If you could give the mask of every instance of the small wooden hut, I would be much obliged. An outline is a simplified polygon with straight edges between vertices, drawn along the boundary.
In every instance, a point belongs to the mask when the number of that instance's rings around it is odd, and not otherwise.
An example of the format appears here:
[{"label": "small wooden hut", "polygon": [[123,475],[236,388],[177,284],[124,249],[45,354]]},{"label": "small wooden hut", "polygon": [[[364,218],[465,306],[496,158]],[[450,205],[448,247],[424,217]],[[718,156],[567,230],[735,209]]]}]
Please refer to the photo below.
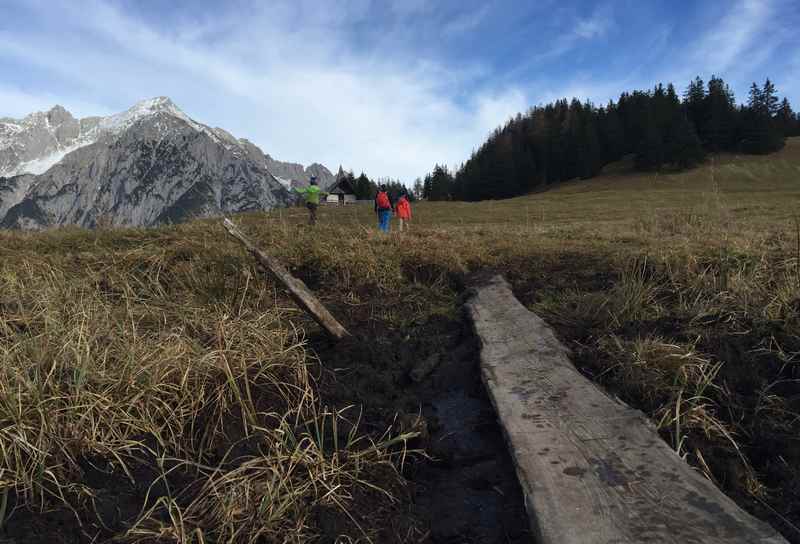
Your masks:
[{"label": "small wooden hut", "polygon": [[328,195],[326,199],[326,204],[341,205],[356,203],[357,198],[356,197],[355,190],[348,176],[344,174],[344,173],[341,167],[340,168],[335,181],[326,191]]}]

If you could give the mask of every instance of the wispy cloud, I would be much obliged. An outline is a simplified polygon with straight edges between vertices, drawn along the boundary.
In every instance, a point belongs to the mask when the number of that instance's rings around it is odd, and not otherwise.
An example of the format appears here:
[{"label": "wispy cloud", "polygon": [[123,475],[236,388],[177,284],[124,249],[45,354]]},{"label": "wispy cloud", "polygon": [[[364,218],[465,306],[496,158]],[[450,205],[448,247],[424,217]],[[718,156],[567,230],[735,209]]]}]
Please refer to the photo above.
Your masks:
[{"label": "wispy cloud", "polygon": [[[578,17],[571,13],[558,26],[552,37],[547,35],[543,36],[534,43],[537,47],[526,53],[518,64],[505,75],[506,79],[515,79],[538,69],[543,65],[561,58],[582,46],[597,46],[595,42],[603,39],[613,27],[613,20],[609,5],[604,4],[595,9],[589,17]],[[558,84],[565,84],[563,80]]]},{"label": "wispy cloud", "polygon": [[[539,103],[565,97],[586,98],[598,103],[617,98],[622,90],[647,89],[659,82],[675,84],[679,91],[697,74],[706,79],[713,74],[721,76],[738,91],[739,98],[744,98],[747,87],[754,78],[761,82],[767,76],[785,82],[779,90],[792,97],[800,98],[793,75],[799,72],[776,60],[779,51],[796,51],[800,46],[800,40],[792,28],[800,19],[800,13],[791,10],[792,2],[785,0],[739,0],[723,5],[712,5],[713,9],[705,10],[703,19],[698,17],[693,28],[685,20],[663,22],[649,26],[646,35],[632,35],[629,41],[638,43],[641,47],[616,52],[606,65],[587,71],[572,70],[562,81],[538,81],[534,100]],[[572,35],[563,42],[572,48],[578,34],[604,36],[610,29],[601,30],[603,17],[595,19],[600,25],[576,25]],[[679,31],[684,31],[689,38],[682,38]]]},{"label": "wispy cloud", "polygon": [[607,32],[611,25],[611,18],[606,14],[595,14],[593,17],[579,20],[573,29],[571,36],[575,39],[591,39],[601,37]]},{"label": "wispy cloud", "polygon": [[[694,61],[712,67],[722,73],[728,71],[738,63],[749,62],[755,41],[763,36],[772,16],[775,2],[770,0],[742,0],[731,4],[731,8],[695,46]],[[767,40],[763,42],[768,45],[771,41]]]},{"label": "wispy cloud", "polygon": [[459,14],[444,24],[442,31],[443,36],[453,36],[463,34],[475,30],[483,21],[490,12],[493,6],[486,4],[479,8],[468,12]]},{"label": "wispy cloud", "polygon": [[[167,94],[198,120],[227,128],[237,136],[250,138],[276,158],[304,162],[320,161],[333,168],[341,163],[376,176],[399,176],[408,181],[425,172],[434,162],[457,163],[496,125],[526,105],[522,93],[514,88],[473,93],[455,100],[450,84],[463,78],[459,68],[402,56],[377,58],[367,52],[352,50],[336,36],[340,21],[322,17],[306,21],[305,32],[289,31],[298,18],[305,18],[311,10],[283,5],[250,13],[233,34],[210,45],[197,40],[197,35],[178,27],[165,31],[132,17],[111,4],[96,0],[90,7],[60,4],[55,10],[42,6],[40,16],[53,18],[80,33],[81,40],[64,49],[66,36],[53,36],[43,31],[34,38],[38,47],[30,48],[31,35],[10,33],[1,35],[2,54],[37,66],[83,88],[103,87],[103,100],[121,109],[138,98]],[[357,3],[345,10],[353,17],[363,16],[362,5]],[[42,107],[39,101],[29,101],[29,106]]]},{"label": "wispy cloud", "polygon": [[690,15],[640,2],[623,11],[608,1],[581,8],[516,0],[401,0],[332,0],[324,5],[312,0],[194,4],[190,10],[173,3],[155,3],[159,9],[140,10],[138,4],[111,0],[86,0],[79,3],[36,0],[4,0],[0,22],[0,115],[18,116],[59,103],[81,115],[104,114],[123,109],[138,99],[167,94],[192,117],[250,139],[276,158],[300,162],[320,161],[335,169],[340,163],[375,176],[399,176],[407,182],[424,173],[435,163],[459,164],[495,127],[526,107],[566,96],[602,103],[631,88],[648,88],[658,81],[671,81],[682,87],[693,75],[716,73],[737,85],[749,84],[748,78],[774,76],[782,90],[798,100],[800,60],[790,61],[800,46],[795,30],[800,20],[793,0],[741,0],[728,4],[701,4]]}]

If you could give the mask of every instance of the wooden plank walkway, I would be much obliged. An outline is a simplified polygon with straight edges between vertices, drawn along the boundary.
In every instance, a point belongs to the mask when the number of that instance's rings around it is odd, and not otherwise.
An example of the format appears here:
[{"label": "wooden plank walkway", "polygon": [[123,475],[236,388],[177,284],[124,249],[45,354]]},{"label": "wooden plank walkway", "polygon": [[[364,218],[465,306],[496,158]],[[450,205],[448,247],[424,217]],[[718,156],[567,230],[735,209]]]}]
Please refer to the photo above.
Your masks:
[{"label": "wooden plank walkway", "polygon": [[687,544],[786,543],[769,525],[747,514],[713,484],[685,462],[658,436],[654,427],[643,414],[614,399],[574,369],[567,351],[544,321],[529,311],[515,298],[505,280],[498,276],[476,287],[467,308],[481,342],[481,365],[483,379],[505,432],[523,490],[533,532],[542,544],[575,544],[680,543]]}]

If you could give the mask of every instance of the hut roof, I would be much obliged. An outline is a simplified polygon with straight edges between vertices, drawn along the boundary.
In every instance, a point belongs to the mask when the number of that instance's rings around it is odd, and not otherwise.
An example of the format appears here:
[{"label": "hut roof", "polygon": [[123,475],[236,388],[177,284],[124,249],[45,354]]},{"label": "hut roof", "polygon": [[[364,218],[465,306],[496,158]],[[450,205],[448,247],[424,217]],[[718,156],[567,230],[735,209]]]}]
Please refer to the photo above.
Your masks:
[{"label": "hut roof", "polygon": [[326,191],[330,194],[355,194],[354,187],[347,176],[338,178]]}]

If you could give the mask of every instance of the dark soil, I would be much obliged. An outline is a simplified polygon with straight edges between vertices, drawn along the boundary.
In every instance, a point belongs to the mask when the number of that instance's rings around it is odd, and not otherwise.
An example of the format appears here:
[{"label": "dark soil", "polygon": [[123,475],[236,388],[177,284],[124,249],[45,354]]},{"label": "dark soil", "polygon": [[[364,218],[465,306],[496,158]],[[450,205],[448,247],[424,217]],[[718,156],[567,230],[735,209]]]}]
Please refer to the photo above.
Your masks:
[{"label": "dark soil", "polygon": [[[477,342],[465,320],[436,315],[401,331],[367,315],[338,308],[355,336],[335,345],[322,335],[309,341],[320,361],[318,390],[323,404],[331,408],[353,407],[361,412],[360,432],[378,438],[390,427],[393,433],[421,430],[423,435],[407,444],[411,451],[401,469],[408,484],[400,485],[389,467],[362,476],[369,481],[392,492],[395,502],[375,490],[356,488],[350,513],[362,528],[382,530],[378,543],[522,543],[531,541],[521,490],[492,407],[480,380]],[[155,498],[191,488],[192,475],[172,470],[168,483],[159,478],[156,460],[143,456],[140,464],[131,467],[134,482],[101,459],[82,459],[80,482],[91,489],[94,499],[74,506],[75,511],[58,507],[44,513],[15,508],[15,499],[10,497],[8,511],[14,513],[0,529],[0,544],[45,544],[107,542],[123,533],[140,514],[141,505]],[[343,534],[359,537],[360,531],[349,516],[337,508],[319,506],[310,522],[322,535],[321,542],[334,543]],[[412,368],[432,357],[438,357],[438,365],[418,383],[408,377]],[[243,442],[238,454],[256,453]]]},{"label": "dark soil", "polygon": [[170,496],[170,490],[188,489],[193,479],[191,475],[166,464],[163,469],[168,473],[166,477],[161,476],[156,458],[142,454],[141,462],[129,464],[129,468],[133,481],[121,471],[108,466],[106,460],[84,458],[79,461],[83,485],[92,491],[93,498],[82,504],[73,504],[73,510],[64,508],[62,501],[53,501],[56,506],[49,510],[45,501],[45,512],[35,512],[25,508],[16,508],[16,501],[12,493],[7,510],[13,513],[0,530],[0,544],[72,544],[88,542],[106,542],[123,533],[140,514],[140,510],[148,497]]},{"label": "dark soil", "polygon": [[[414,426],[421,414],[423,437],[408,444],[412,448],[424,448],[429,458],[417,454],[406,464],[404,474],[409,482],[408,502],[396,513],[421,527],[419,538],[409,540],[402,534],[386,532],[380,542],[481,543],[525,543],[532,542],[521,490],[493,409],[480,379],[477,341],[465,321],[434,316],[408,330],[391,330],[379,321],[372,321],[352,338],[333,346],[322,338],[313,343],[324,368],[320,390],[326,405],[343,406],[355,402],[363,407],[362,424],[377,435],[388,427]],[[439,362],[434,371],[418,384],[409,377],[410,371],[422,362],[438,355]],[[364,504],[362,508],[368,511],[372,505]],[[333,543],[335,535],[331,533],[327,535]]]}]

